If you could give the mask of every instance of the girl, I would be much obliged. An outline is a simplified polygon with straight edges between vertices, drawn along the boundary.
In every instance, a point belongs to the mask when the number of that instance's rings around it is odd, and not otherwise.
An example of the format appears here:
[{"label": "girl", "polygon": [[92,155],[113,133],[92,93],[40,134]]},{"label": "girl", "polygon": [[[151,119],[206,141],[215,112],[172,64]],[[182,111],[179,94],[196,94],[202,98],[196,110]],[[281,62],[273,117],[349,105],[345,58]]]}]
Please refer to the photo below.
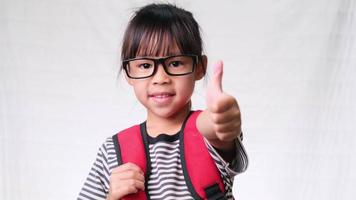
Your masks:
[{"label": "girl", "polygon": [[[217,190],[209,188],[204,191],[213,195],[208,199],[233,199],[232,190],[233,176],[246,170],[247,164],[247,157],[241,142],[241,121],[239,108],[235,98],[223,92],[221,83],[223,68],[222,61],[215,63],[213,78],[207,89],[207,109],[196,112],[191,111],[191,98],[196,82],[205,76],[207,64],[207,57],[202,54],[202,42],[198,25],[190,12],[169,4],[150,4],[138,10],[128,25],[124,36],[121,56],[123,61],[120,71],[124,70],[126,79],[133,89],[138,100],[147,110],[147,120],[140,125],[140,132],[146,141],[148,170],[145,174],[140,165],[130,162],[122,162],[115,149],[116,140],[113,136],[106,140],[99,150],[96,160],[80,193],[78,199],[102,199],[115,200],[128,197],[143,191],[148,199],[182,199],[205,198],[198,195],[191,187],[191,182],[185,173],[186,157],[182,155],[185,149],[180,146],[183,141],[179,139],[185,132],[185,126],[191,126],[195,132],[202,138],[204,148],[198,149],[207,152],[222,180],[223,186],[223,192],[216,196]],[[204,168],[205,160],[202,165],[196,161],[197,167]]]}]

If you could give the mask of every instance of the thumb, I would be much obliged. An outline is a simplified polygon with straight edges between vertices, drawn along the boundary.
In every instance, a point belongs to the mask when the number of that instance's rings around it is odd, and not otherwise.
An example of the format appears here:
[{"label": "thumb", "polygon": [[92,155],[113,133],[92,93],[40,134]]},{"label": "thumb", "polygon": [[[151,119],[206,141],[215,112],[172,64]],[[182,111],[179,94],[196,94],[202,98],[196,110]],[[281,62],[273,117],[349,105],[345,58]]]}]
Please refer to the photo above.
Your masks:
[{"label": "thumb", "polygon": [[212,103],[215,102],[222,93],[222,81],[223,69],[223,65],[222,61],[219,61],[215,63],[213,67],[213,75],[211,80],[209,84],[207,90],[207,100],[208,106],[211,106]]},{"label": "thumb", "polygon": [[222,88],[222,84],[223,68],[223,62],[220,60],[214,64],[213,71],[213,76],[211,84],[211,88],[208,89],[213,90],[214,93],[221,93],[223,92]]}]

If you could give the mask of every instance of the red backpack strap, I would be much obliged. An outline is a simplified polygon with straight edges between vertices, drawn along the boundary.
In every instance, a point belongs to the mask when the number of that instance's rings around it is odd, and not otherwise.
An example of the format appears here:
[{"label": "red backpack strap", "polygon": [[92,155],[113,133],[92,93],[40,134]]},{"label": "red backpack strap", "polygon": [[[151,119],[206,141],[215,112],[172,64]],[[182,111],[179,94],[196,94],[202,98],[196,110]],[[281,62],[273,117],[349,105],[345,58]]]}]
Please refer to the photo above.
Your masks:
[{"label": "red backpack strap", "polygon": [[[144,124],[133,126],[118,133],[113,136],[113,140],[116,152],[118,163],[119,165],[130,162],[135,164],[140,167],[143,172],[144,172],[146,181],[145,182],[145,188],[147,188],[146,184],[148,180],[149,165],[147,164],[148,146],[147,138],[143,133],[142,128],[145,128]],[[148,199],[145,191],[139,191],[138,193],[132,194],[126,196],[121,199],[128,200],[144,200]]]},{"label": "red backpack strap", "polygon": [[180,143],[180,147],[183,171],[187,185],[194,199],[226,199],[225,194],[224,196],[225,190],[224,185],[218,169],[215,163],[208,150],[203,137],[196,127],[196,120],[201,111],[196,111],[191,113],[183,126],[184,130],[181,134]]}]

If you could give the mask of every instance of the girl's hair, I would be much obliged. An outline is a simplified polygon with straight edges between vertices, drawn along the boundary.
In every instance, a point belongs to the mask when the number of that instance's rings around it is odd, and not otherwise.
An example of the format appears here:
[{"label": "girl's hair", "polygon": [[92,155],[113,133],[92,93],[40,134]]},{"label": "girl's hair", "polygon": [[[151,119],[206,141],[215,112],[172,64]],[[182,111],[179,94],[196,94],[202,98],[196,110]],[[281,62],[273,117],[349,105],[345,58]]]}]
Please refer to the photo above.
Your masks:
[{"label": "girl's hair", "polygon": [[[192,13],[171,4],[149,4],[138,10],[130,21],[124,35],[121,56],[121,61],[139,56],[158,56],[161,54],[167,55],[171,54],[172,49],[176,44],[181,54],[194,54],[201,57],[203,49],[202,48],[202,41],[200,33],[199,25],[193,17]],[[121,65],[120,72],[122,69]]]}]

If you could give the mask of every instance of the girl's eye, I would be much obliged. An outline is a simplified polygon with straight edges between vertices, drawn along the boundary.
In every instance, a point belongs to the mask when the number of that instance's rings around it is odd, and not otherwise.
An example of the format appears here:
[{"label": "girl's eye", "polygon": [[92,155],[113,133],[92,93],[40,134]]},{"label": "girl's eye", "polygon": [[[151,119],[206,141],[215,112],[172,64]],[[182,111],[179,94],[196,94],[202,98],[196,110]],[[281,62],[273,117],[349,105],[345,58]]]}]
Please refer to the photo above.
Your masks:
[{"label": "girl's eye", "polygon": [[144,69],[148,69],[152,67],[153,66],[149,63],[143,63],[141,64],[137,67]]},{"label": "girl's eye", "polygon": [[168,66],[177,67],[178,67],[182,65],[183,63],[180,61],[174,61],[170,62],[170,65]]}]

